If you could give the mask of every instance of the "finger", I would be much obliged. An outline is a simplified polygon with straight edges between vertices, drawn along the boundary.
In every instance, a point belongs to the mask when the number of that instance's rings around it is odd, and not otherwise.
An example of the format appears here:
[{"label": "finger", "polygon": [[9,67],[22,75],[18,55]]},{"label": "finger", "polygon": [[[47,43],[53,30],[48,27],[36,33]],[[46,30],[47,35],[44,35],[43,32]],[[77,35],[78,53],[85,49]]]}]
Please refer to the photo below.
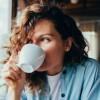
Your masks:
[{"label": "finger", "polygon": [[15,71],[20,74],[21,74],[22,70],[13,62],[10,64],[14,71]]},{"label": "finger", "polygon": [[5,83],[9,86],[14,86],[14,82],[16,82],[10,78],[6,78],[5,81]]},{"label": "finger", "polygon": [[11,62],[7,62],[4,66],[3,69],[4,71],[8,71],[10,66],[11,67],[18,73],[21,74],[22,70],[17,66],[16,66],[15,62],[12,61],[12,64]]},{"label": "finger", "polygon": [[[21,78],[21,75],[15,71],[15,70],[10,66],[5,68],[5,69],[3,69],[2,73],[5,73],[5,75],[3,74],[3,77],[7,78],[8,77],[15,80],[15,79],[20,79]],[[7,74],[6,74],[7,73]],[[15,77],[15,78],[14,78]]]},{"label": "finger", "polygon": [[7,73],[3,73],[2,76],[2,77],[4,80],[8,79],[12,80],[10,79],[15,80],[16,80],[16,78],[14,74],[10,72],[5,72]]},{"label": "finger", "polygon": [[16,79],[20,79],[21,77],[21,72],[20,74],[17,72],[11,67],[9,67],[9,70],[11,71],[8,71],[14,75]]},{"label": "finger", "polygon": [[16,78],[11,72],[11,74],[7,71],[9,70],[5,70],[8,68],[4,68],[6,69],[2,69],[1,72],[1,76],[4,80],[10,76],[11,76],[11,79],[15,80]]}]

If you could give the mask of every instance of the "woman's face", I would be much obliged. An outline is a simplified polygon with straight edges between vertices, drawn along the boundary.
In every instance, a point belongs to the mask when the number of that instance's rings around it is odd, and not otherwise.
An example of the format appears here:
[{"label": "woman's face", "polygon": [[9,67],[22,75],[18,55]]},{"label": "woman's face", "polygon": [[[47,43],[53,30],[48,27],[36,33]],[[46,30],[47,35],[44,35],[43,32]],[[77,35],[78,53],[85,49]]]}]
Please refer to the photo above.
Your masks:
[{"label": "woman's face", "polygon": [[35,25],[32,37],[33,43],[40,46],[45,52],[46,56],[44,61],[40,68],[36,70],[39,71],[47,71],[48,74],[53,75],[58,73],[61,72],[63,64],[63,59],[65,50],[64,41],[62,40],[60,35],[55,28],[53,23],[51,21],[43,19],[44,20],[41,20]]}]

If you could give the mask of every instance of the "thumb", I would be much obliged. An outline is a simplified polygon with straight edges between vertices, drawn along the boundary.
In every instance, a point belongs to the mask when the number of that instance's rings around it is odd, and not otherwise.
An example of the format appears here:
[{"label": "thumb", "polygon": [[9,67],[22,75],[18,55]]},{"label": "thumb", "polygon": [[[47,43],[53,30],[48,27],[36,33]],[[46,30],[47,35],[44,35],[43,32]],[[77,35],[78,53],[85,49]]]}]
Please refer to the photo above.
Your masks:
[{"label": "thumb", "polygon": [[18,55],[11,55],[9,61],[11,64],[13,62],[18,63]]}]

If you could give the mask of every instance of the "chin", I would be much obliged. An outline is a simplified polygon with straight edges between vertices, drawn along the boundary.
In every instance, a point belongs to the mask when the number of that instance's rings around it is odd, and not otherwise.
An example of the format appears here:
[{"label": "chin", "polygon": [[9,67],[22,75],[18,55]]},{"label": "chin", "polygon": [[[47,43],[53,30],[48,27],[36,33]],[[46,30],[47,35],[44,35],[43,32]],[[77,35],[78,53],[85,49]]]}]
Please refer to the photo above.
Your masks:
[{"label": "chin", "polygon": [[35,71],[42,72],[47,71],[42,69],[38,69]]},{"label": "chin", "polygon": [[47,69],[42,66],[40,66],[41,67],[36,70],[36,71],[40,72],[47,71]]},{"label": "chin", "polygon": [[43,63],[36,71],[41,72],[49,70],[49,67],[47,63]]}]

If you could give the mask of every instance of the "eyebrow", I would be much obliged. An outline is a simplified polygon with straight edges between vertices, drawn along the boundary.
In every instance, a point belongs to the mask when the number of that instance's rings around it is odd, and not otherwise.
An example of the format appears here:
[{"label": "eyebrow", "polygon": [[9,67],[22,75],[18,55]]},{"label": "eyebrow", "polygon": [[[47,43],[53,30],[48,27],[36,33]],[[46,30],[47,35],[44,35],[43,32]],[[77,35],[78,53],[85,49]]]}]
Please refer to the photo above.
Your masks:
[{"label": "eyebrow", "polygon": [[46,33],[39,36],[40,37],[41,37],[45,35],[56,36],[54,34],[50,33]]}]

